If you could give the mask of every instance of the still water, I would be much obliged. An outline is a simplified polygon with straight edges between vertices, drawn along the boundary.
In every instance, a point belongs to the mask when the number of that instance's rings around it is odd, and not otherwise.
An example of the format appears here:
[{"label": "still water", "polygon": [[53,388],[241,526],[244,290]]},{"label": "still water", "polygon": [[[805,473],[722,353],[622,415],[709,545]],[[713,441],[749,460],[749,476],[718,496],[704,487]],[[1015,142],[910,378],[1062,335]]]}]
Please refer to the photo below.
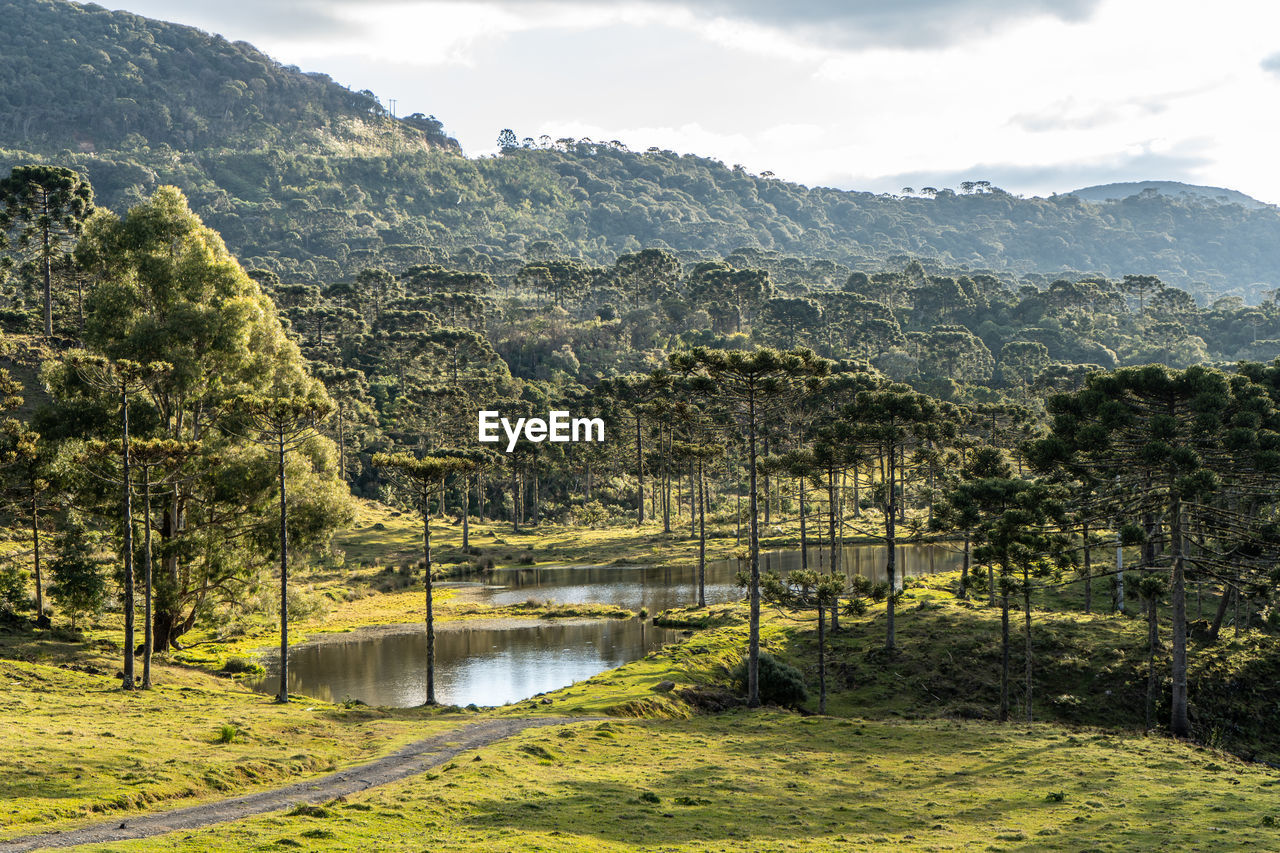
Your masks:
[{"label": "still water", "polygon": [[[504,628],[470,627],[455,623],[436,632],[436,695],[441,704],[501,705],[563,687],[638,658],[678,638],[679,631],[657,628],[645,620],[634,618],[565,623],[543,620],[538,624]],[[402,707],[421,705],[425,700],[425,632],[420,624],[401,632],[356,632],[341,639],[297,645],[290,653],[290,691],[332,701],[359,699],[371,705]],[[278,687],[278,655],[267,663],[268,673],[258,688],[273,693]]]},{"label": "still water", "polygon": [[[616,605],[635,611],[645,608],[651,613],[696,603],[696,565],[669,568],[610,566],[493,569],[482,576],[485,587],[480,593],[482,601],[498,605],[520,603],[530,598],[561,603],[599,603]],[[898,546],[897,553],[898,579],[960,569],[961,555],[955,547],[938,544]],[[708,603],[719,603],[739,599],[743,594],[736,584],[737,573],[747,565],[732,559],[708,561],[706,569],[706,594]],[[887,552],[884,546],[860,545],[845,547],[841,563],[846,576],[862,575],[876,582],[884,582]],[[801,567],[800,549],[761,552],[761,572],[787,573]],[[809,568],[826,571],[830,550],[814,547],[809,549]]]},{"label": "still water", "polygon": [[[561,623],[543,620],[496,627],[491,624],[441,623],[436,635],[436,689],[439,702],[453,705],[500,705],[554,690],[630,661],[679,638],[681,632],[654,627],[647,618]],[[399,630],[373,629],[299,645],[290,651],[290,691],[332,701],[358,699],[371,705],[410,707],[425,701],[425,635],[420,624]],[[696,567],[665,568],[609,566],[491,570],[472,583],[453,584],[480,601],[501,606],[533,599],[563,603],[599,603],[616,605],[635,611],[645,608],[651,613],[696,602]],[[946,545],[912,545],[899,548],[898,570],[909,577],[959,568],[960,554]],[[740,565],[736,559],[708,562],[705,578],[708,603],[735,600],[743,594],[734,582]],[[845,573],[884,581],[885,548],[873,546],[846,546],[841,562]],[[761,571],[787,572],[801,567],[799,549],[761,553]],[[273,693],[278,685],[278,657],[265,659],[268,673],[255,687]],[[814,547],[809,554],[809,568],[826,570],[827,551]]]}]

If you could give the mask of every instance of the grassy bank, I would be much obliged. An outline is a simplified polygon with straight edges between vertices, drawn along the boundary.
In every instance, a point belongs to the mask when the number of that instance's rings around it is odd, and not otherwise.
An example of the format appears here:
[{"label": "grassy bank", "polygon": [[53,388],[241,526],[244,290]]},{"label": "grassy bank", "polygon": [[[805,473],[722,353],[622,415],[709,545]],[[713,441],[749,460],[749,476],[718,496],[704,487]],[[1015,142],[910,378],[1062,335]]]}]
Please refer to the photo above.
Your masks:
[{"label": "grassy bank", "polygon": [[[402,710],[349,708],[303,698],[285,707],[226,680],[171,666],[158,670],[156,689],[125,694],[109,671],[89,672],[50,665],[0,660],[0,679],[5,685],[0,701],[0,726],[4,759],[0,767],[0,840],[52,825],[69,826],[88,820],[195,803],[280,784],[374,756],[468,719],[415,709]],[[91,657],[81,669],[98,669]]]},{"label": "grassy bank", "polygon": [[304,815],[276,814],[171,837],[109,845],[118,851],[271,849],[419,851],[425,848],[458,851],[827,851],[839,849],[1155,850],[1273,849],[1280,841],[1276,795],[1280,775],[1182,745],[1092,730],[1037,726],[1004,727],[973,721],[881,721],[808,718],[772,712],[736,712],[688,720],[588,723],[526,733],[455,761],[435,772],[353,796]]},{"label": "grassy bank", "polygon": [[[886,606],[872,604],[862,616],[842,616],[840,631],[828,636],[828,714],[880,719],[997,719],[1000,693],[1000,610],[979,600],[957,600],[955,572],[909,581],[898,607],[895,653],[885,652]],[[1054,590],[1033,601],[1033,719],[1141,732],[1146,722],[1147,626],[1142,617],[1078,612],[1073,593]],[[746,647],[746,608],[735,604],[660,614],[674,624],[705,622],[712,628],[690,632],[687,641],[550,695],[551,706],[523,702],[516,712],[535,713],[548,708],[562,712],[682,717],[725,705],[730,672]],[[1253,630],[1210,644],[1194,637],[1189,644],[1190,695],[1194,740],[1257,761],[1280,763],[1280,640]],[[817,623],[765,606],[760,639],[764,649],[801,670],[811,691],[807,710],[817,710]],[[1021,611],[1011,613],[1011,719],[1024,719],[1025,685]],[[1158,731],[1168,719],[1168,625],[1164,622],[1156,662],[1158,682],[1153,718]],[[664,680],[676,685],[671,691],[654,690]]]},{"label": "grassy bank", "polygon": [[[843,618],[829,645],[829,717],[739,708],[728,678],[746,646],[746,608],[738,603],[663,614],[669,625],[688,628],[684,641],[573,686],[479,716],[610,715],[614,720],[525,733],[416,778],[354,796],[308,815],[275,814],[172,837],[109,845],[112,850],[352,849],[421,850],[424,844],[454,850],[708,850],[955,849],[1184,850],[1280,846],[1279,773],[1235,756],[1280,762],[1280,652],[1273,638],[1256,631],[1191,645],[1192,711],[1199,747],[1144,734],[1146,627],[1142,618],[1081,613],[1078,587],[1038,592],[1033,613],[1035,724],[994,722],[999,696],[999,609],[954,596],[955,574],[909,581],[898,610],[898,650],[884,653],[885,605]],[[0,769],[0,839],[117,814],[136,814],[285,783],[386,752],[478,715],[353,707],[303,700],[283,708],[233,682],[166,658],[159,661],[154,692],[126,696],[117,688],[118,626],[103,621],[80,638],[61,630],[9,632],[0,643],[0,677],[7,685],[0,709],[6,763]],[[298,571],[298,588],[326,605],[295,621],[297,636],[422,618],[421,574],[380,560],[370,564],[321,565]],[[763,648],[799,668],[816,689],[816,624],[766,607],[761,634]],[[532,603],[493,609],[443,590],[439,598],[441,619],[627,615],[622,612]],[[182,659],[208,669],[274,639],[266,613],[234,637],[195,634]],[[1021,614],[1014,613],[1012,678],[1015,717],[1023,699]],[[621,548],[634,533],[601,530],[597,548]],[[546,530],[537,553],[561,558],[555,535]]]},{"label": "grassy bank", "polygon": [[[114,850],[350,849],[419,850],[422,837],[456,850],[829,850],[851,845],[871,849],[1220,849],[1223,844],[1268,849],[1277,844],[1275,793],[1280,774],[1220,752],[1126,729],[1122,686],[1142,674],[1131,658],[1140,648],[1142,626],[1129,619],[1036,613],[1048,660],[1036,676],[1047,698],[1036,712],[1058,722],[1000,724],[983,719],[995,710],[987,646],[998,623],[998,612],[950,598],[947,577],[909,588],[899,621],[901,652],[890,658],[875,650],[882,641],[883,608],[845,619],[834,643],[832,717],[807,717],[775,711],[707,711],[732,698],[723,687],[745,644],[744,608],[727,604],[710,609],[711,628],[638,661],[534,701],[502,709],[499,714],[613,714],[616,720],[520,735],[416,778],[357,795],[307,815],[270,815],[178,836],[109,845]],[[27,744],[7,772],[4,838],[50,826],[66,828],[106,811],[131,813],[233,793],[391,750],[395,745],[473,717],[344,707],[309,701],[285,708],[200,673],[167,668],[160,675],[165,686],[150,695],[122,696],[107,677],[39,665],[7,663],[3,678],[14,684],[0,713],[0,724]],[[767,610],[761,637],[766,649],[811,671],[812,625]],[[1074,671],[1089,673],[1069,723],[1056,680]],[[1197,677],[1210,678],[1224,659],[1237,669],[1248,656],[1228,644],[1216,657],[1200,650]],[[223,723],[235,727],[229,743],[220,743]],[[1110,720],[1109,728],[1082,724],[1092,719]]]},{"label": "grassy bank", "polygon": [[[588,528],[543,522],[535,527],[523,527],[517,534],[507,522],[471,523],[470,532],[471,555],[462,552],[462,525],[451,518],[432,521],[432,542],[445,572],[461,573],[476,565],[503,567],[563,565],[687,565],[697,560],[697,540],[690,538],[686,519],[666,534],[660,522],[639,526],[621,525]],[[422,533],[420,517],[370,501],[358,501],[355,524],[335,538],[334,546],[348,565],[398,565],[421,559]],[[721,524],[708,526],[708,559],[730,558],[738,545],[733,527]],[[786,530],[780,526],[779,537],[786,538]]]}]

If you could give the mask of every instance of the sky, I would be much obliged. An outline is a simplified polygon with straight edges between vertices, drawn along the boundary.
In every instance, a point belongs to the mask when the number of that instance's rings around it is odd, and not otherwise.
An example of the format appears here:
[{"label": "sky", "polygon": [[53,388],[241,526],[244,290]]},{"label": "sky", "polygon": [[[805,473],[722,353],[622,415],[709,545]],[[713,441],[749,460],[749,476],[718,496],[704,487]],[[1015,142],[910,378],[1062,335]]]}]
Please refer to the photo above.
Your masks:
[{"label": "sky", "polygon": [[805,184],[896,193],[907,187],[957,187],[963,180],[987,180],[1015,194],[1044,195],[1112,181],[1175,180],[1232,188],[1280,205],[1280,2],[1273,0],[690,0],[221,0],[98,0],[105,5],[189,25],[254,44],[279,60],[396,101],[394,112],[435,114],[472,157],[493,152],[499,130],[511,127],[519,137],[585,138],[698,154]]}]

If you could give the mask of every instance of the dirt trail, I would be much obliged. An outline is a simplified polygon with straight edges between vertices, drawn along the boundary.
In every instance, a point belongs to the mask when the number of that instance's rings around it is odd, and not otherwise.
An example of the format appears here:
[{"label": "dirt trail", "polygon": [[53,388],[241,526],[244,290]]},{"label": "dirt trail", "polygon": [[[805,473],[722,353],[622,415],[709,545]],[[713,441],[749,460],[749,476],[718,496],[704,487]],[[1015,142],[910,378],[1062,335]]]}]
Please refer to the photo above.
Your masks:
[{"label": "dirt trail", "polygon": [[46,833],[0,842],[0,851],[7,853],[145,838],[182,830],[191,830],[304,804],[317,804],[411,776],[443,763],[466,751],[485,746],[529,728],[573,723],[599,719],[590,717],[548,717],[500,719],[481,721],[409,745],[396,752],[368,763],[284,787],[180,809],[140,816],[119,818],[73,830]]}]

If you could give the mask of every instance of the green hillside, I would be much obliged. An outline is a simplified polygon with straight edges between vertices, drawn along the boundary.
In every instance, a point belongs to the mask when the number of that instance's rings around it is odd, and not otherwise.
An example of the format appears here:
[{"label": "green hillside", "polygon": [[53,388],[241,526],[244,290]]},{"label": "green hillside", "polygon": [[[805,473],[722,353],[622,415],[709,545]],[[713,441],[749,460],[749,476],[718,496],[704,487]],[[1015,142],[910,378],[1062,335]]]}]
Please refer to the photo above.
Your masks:
[{"label": "green hillside", "polygon": [[1265,203],[1242,192],[1221,187],[1198,185],[1175,181],[1153,180],[1155,181],[1121,182],[1090,186],[1074,190],[1070,194],[1088,201],[1099,202],[1119,200],[1139,195],[1156,193],[1174,197],[1189,197],[1224,204],[1236,204],[1252,209],[1267,207]]},{"label": "green hillside", "polygon": [[189,28],[57,0],[0,0],[7,49],[0,56],[0,168],[34,160],[68,165],[89,176],[102,203],[121,209],[166,182],[183,188],[199,214],[225,236],[234,254],[291,280],[333,281],[375,264],[396,268],[472,248],[490,256],[580,255],[599,262],[643,246],[666,247],[696,256],[722,256],[742,246],[872,268],[895,256],[909,256],[951,267],[1022,273],[1152,274],[1194,292],[1254,296],[1280,278],[1280,212],[1164,194],[1094,204],[1072,195],[1023,199],[978,180],[966,188],[902,197],[800,186],[700,157],[573,140],[527,139],[496,157],[465,159],[434,117],[390,118],[370,92],[352,92],[321,76],[283,67],[251,47]]},{"label": "green hillside", "polygon": [[[79,152],[159,150],[258,149],[285,143],[296,149],[329,148],[378,140],[390,122],[373,93],[347,90],[322,74],[304,74],[295,68],[283,66],[245,42],[235,42],[191,28],[106,9],[95,4],[80,5],[56,0],[0,0],[5,46],[0,55],[0,123],[5,146],[34,151],[58,152],[64,149]],[[443,135],[438,122],[428,120],[398,125],[408,141],[456,148],[456,142]]]}]

